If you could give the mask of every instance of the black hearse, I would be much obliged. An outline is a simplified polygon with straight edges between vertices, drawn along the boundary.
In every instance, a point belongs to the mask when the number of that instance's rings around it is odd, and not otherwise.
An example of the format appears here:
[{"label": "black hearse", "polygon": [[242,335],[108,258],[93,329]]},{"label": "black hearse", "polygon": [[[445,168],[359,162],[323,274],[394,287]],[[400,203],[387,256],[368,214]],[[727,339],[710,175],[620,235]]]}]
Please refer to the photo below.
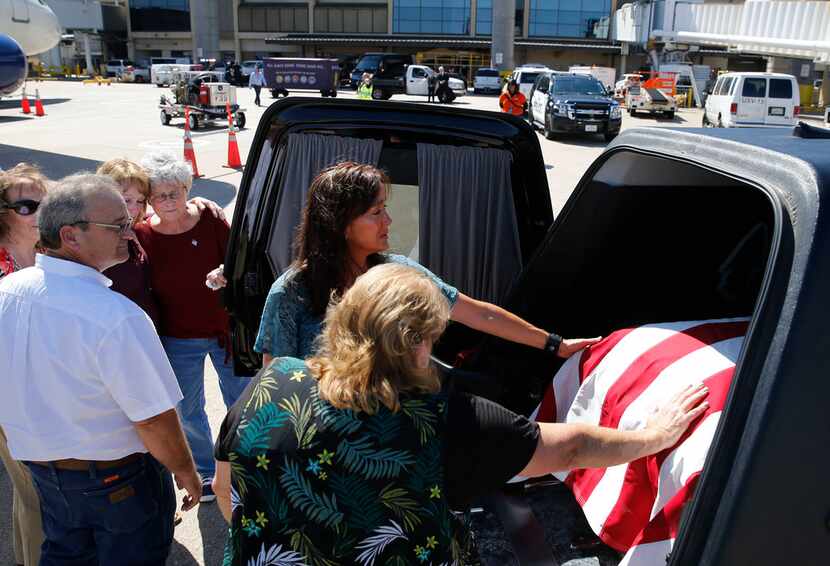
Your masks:
[{"label": "black hearse", "polygon": [[[830,284],[830,220],[822,205],[830,187],[830,139],[809,139],[807,130],[698,130],[636,129],[622,133],[589,168],[557,219],[553,219],[540,147],[530,126],[518,118],[489,112],[446,110],[406,104],[293,98],[272,105],[261,119],[239,192],[226,266],[226,303],[232,315],[236,367],[254,372],[261,361],[252,348],[264,300],[272,281],[290,262],[290,241],[309,181],[318,170],[339,158],[361,159],[387,169],[392,181],[393,249],[409,254],[469,295],[495,301],[538,325],[571,336],[603,335],[617,328],[651,322],[748,315],[752,317],[731,390],[694,499],[685,510],[676,543],[666,562],[673,565],[820,565],[830,561],[830,484],[827,480],[830,437],[830,377],[830,340],[824,304]],[[536,351],[451,326],[435,353],[452,364],[458,352],[469,351],[464,367],[484,371],[502,380],[494,395],[515,410],[529,412],[561,362]],[[561,545],[547,531],[578,522],[579,507],[564,505],[546,514],[533,505],[544,497],[545,487],[488,499],[513,542],[512,556],[503,555],[490,563],[555,564],[555,560],[577,556],[584,547],[571,531]],[[620,559],[604,551],[603,565]],[[486,527],[478,542],[487,552]]]}]

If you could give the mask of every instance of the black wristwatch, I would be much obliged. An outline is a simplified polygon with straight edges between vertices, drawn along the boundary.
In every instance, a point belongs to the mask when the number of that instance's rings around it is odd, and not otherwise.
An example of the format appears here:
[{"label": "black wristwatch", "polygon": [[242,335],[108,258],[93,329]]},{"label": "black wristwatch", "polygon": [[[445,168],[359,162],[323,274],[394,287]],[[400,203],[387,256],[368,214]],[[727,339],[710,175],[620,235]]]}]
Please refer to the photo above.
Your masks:
[{"label": "black wristwatch", "polygon": [[547,352],[556,355],[563,340],[562,337],[555,333],[550,333],[545,344],[543,349]]}]

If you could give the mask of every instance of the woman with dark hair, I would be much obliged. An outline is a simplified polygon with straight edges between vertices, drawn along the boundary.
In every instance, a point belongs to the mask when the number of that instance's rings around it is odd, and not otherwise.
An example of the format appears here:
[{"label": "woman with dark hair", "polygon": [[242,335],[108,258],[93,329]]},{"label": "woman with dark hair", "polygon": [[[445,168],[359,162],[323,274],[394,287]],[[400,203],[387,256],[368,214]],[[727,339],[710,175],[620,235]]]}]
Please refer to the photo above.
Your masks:
[{"label": "woman with dark hair", "polygon": [[537,476],[571,468],[612,466],[641,458],[674,445],[691,423],[705,412],[707,390],[701,385],[691,387],[663,402],[642,429],[626,431],[583,424],[534,423],[492,402],[466,394],[443,394],[430,357],[432,345],[445,328],[450,312],[445,296],[422,271],[391,263],[370,269],[327,312],[318,355],[306,361],[284,357],[263,369],[230,410],[223,423],[215,449],[217,461],[214,488],[222,515],[231,523],[224,563],[233,566],[260,564],[343,564],[366,566],[386,564],[478,564],[469,529],[451,510],[466,510],[475,496],[494,491],[515,475]]},{"label": "woman with dark hair", "polygon": [[389,249],[389,229],[392,221],[385,208],[391,182],[382,171],[371,165],[344,162],[325,169],[312,181],[307,201],[295,241],[295,262],[273,284],[266,301],[254,350],[263,354],[265,366],[275,357],[289,356],[303,359],[313,354],[313,343],[320,332],[325,310],[332,296],[342,295],[359,276],[375,265],[386,263],[400,263],[422,271],[439,287],[450,308],[450,319],[480,331],[566,357],[600,339],[566,339],[541,329],[495,305],[470,298],[444,282],[421,265],[401,255],[383,253]]}]

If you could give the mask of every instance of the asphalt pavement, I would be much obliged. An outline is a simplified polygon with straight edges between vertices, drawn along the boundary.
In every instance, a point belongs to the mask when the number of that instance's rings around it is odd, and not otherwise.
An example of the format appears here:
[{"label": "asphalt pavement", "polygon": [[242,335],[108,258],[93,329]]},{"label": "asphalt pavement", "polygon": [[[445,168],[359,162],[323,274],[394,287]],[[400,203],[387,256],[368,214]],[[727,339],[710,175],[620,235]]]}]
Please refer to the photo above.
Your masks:
[{"label": "asphalt pavement", "polygon": [[[21,161],[36,163],[52,179],[80,171],[92,171],[103,161],[117,157],[138,160],[152,149],[167,148],[179,155],[182,151],[183,122],[180,118],[168,126],[161,125],[158,106],[159,95],[170,91],[150,85],[116,84],[109,86],[84,85],[77,82],[45,82],[27,84],[30,94],[38,88],[47,116],[39,118],[20,114],[20,96],[0,100],[0,167],[7,168]],[[227,129],[220,124],[195,131],[193,137],[199,170],[203,177],[194,181],[192,194],[209,198],[221,204],[231,219],[242,172],[225,168],[227,152]],[[554,213],[558,213],[585,171],[606,145],[601,137],[564,136],[554,142],[540,137]],[[174,545],[168,565],[221,565],[226,526],[214,502],[184,514],[184,521],[176,528]],[[11,541],[11,488],[5,470],[0,466],[0,564],[13,564]],[[247,114],[247,127],[237,134],[242,161],[246,159],[260,118],[266,108],[253,106],[253,91],[239,88],[238,97]],[[700,110],[680,110],[672,121],[649,117],[635,118],[624,115],[623,129],[642,126],[699,127],[701,116]],[[212,429],[216,432],[225,413],[215,373],[208,360],[206,364],[206,386],[207,410]],[[498,111],[497,97],[470,95],[457,100],[451,107],[458,109],[470,108]],[[498,551],[490,563],[502,565],[511,563],[510,552]],[[600,554],[599,558],[575,559],[572,564],[606,564],[607,558]],[[425,103],[421,97],[397,96],[392,99]],[[266,90],[261,98],[266,105],[273,102]],[[341,92],[340,98],[355,97],[351,92]]]}]

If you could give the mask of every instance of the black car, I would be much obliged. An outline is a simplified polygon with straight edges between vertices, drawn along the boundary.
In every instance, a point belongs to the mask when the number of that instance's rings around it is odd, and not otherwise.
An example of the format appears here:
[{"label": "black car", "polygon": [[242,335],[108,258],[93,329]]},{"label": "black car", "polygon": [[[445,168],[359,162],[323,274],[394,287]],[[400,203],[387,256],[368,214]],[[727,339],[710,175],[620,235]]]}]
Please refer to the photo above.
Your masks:
[{"label": "black car", "polygon": [[[651,322],[749,316],[750,322],[731,388],[694,497],[684,510],[673,550],[653,563],[675,565],[826,565],[830,543],[830,482],[826,482],[830,436],[829,336],[823,304],[830,279],[830,223],[821,217],[826,191],[830,199],[830,139],[809,139],[810,130],[711,130],[633,129],[619,136],[589,168],[555,221],[552,216],[544,166],[537,137],[526,121],[504,114],[396,103],[365,105],[358,101],[292,98],[273,104],[261,119],[240,187],[225,266],[228,285],[224,297],[233,319],[234,360],[238,370],[256,371],[261,361],[252,348],[267,290],[290,261],[290,241],[311,178],[322,168],[344,157],[379,164],[391,177],[392,248],[410,255],[470,296],[497,302],[533,323],[568,336],[606,335],[612,330]],[[581,512],[562,485],[507,489],[482,503],[503,522],[479,518],[478,544],[489,563],[551,564],[579,556],[603,555],[602,564],[616,564],[621,558],[607,547],[584,544],[578,528]],[[451,325],[434,350],[438,359],[452,363],[465,351],[464,368],[492,376],[492,397],[525,415],[538,404],[543,387],[563,362],[542,352]],[[487,537],[503,530],[513,544],[506,556]],[[553,508],[539,508],[543,500],[555,501]]]},{"label": "black car", "polygon": [[548,139],[552,139],[557,133],[583,133],[603,135],[606,141],[610,141],[619,133],[622,121],[622,111],[620,105],[610,97],[604,85],[594,77],[587,75],[548,71],[539,74],[528,96],[528,120],[535,126],[541,128]]},{"label": "black car", "polygon": [[391,53],[367,53],[361,56],[351,73],[351,80],[350,84],[352,89],[356,89],[361,81],[363,73],[367,72],[373,75],[378,74],[388,77],[398,76],[402,76],[406,67],[414,62],[414,58],[412,55]]}]

